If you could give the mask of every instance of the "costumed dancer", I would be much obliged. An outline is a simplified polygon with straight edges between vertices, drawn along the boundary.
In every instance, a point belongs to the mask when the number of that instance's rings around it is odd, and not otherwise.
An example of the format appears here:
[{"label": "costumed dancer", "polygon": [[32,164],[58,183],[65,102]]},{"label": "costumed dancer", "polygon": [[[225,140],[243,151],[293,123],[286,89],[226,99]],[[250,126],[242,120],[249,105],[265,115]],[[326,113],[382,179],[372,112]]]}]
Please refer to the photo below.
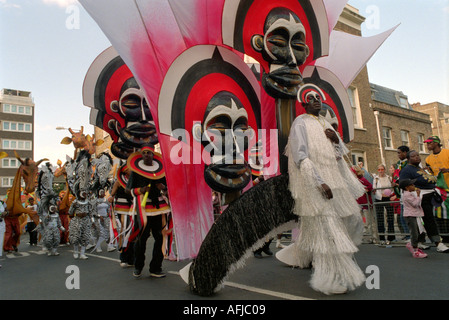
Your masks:
[{"label": "costumed dancer", "polygon": [[[66,167],[65,167],[67,163],[62,166],[62,163],[59,159],[57,162],[58,167],[55,171],[54,176],[57,177],[63,175],[66,182],[66,188],[59,193],[59,198],[60,200],[58,204],[58,210],[60,217],[61,223],[64,229],[68,230],[69,224],[68,210],[69,210],[72,200],[73,202],[74,197],[71,193],[67,180],[67,176]],[[59,233],[61,238],[60,244],[64,245],[68,245],[68,231]]]},{"label": "costumed dancer", "polygon": [[60,235],[60,244],[63,245],[69,245],[68,235],[69,220],[68,211],[72,202],[74,198],[73,196],[67,188],[67,189],[60,192],[59,194],[59,198],[61,199],[58,205],[58,210],[62,226],[63,226],[66,231],[67,232],[61,232]]},{"label": "costumed dancer", "polygon": [[132,217],[130,214],[133,201],[133,197],[125,191],[129,176],[129,170],[126,164],[123,164],[117,171],[117,175],[115,183],[114,183],[107,202],[113,204],[113,214],[118,221],[117,226],[118,237],[120,256],[120,266],[124,268],[129,267],[134,265],[134,243],[129,243],[126,238],[126,234],[128,231],[129,227],[132,227]]},{"label": "costumed dancer", "polygon": [[43,232],[43,244],[47,251],[49,256],[59,256],[57,249],[60,243],[60,232],[66,232],[65,228],[62,226],[58,211],[57,210],[57,196],[53,193],[46,196],[42,199],[40,204],[43,209],[42,220],[42,225],[44,225]]},{"label": "costumed dancer", "polygon": [[115,214],[113,206],[109,203],[109,199],[108,198],[109,210],[109,232],[108,249],[107,247],[108,252],[111,252],[119,249],[119,237],[121,230],[121,223],[119,217]]},{"label": "costumed dancer", "polygon": [[361,242],[363,234],[363,225],[356,199],[364,194],[363,186],[352,172],[342,156],[348,151],[331,125],[319,113],[322,107],[322,97],[317,93],[312,91],[306,95],[306,101],[301,101],[307,113],[297,117],[293,123],[290,133],[286,153],[288,157],[290,182],[289,186],[292,196],[295,201],[294,213],[300,216],[299,236],[296,242],[278,252],[277,257],[288,264],[305,268],[313,267],[313,272],[310,284],[313,289],[328,294],[340,294],[356,288],[364,283],[365,276],[353,258],[354,253],[358,251],[357,247]]},{"label": "costumed dancer", "polygon": [[90,214],[92,210],[91,205],[87,198],[87,191],[80,191],[78,197],[73,201],[69,210],[69,216],[71,219],[69,225],[69,239],[70,243],[74,246],[74,251],[73,255],[75,259],[80,259],[84,260],[88,259],[85,253],[86,247],[89,243],[91,236],[91,216]]},{"label": "costumed dancer", "polygon": [[86,247],[89,243],[91,236],[91,227],[92,223],[91,219],[92,205],[88,198],[88,194],[90,183],[90,179],[92,175],[92,168],[90,162],[90,155],[86,150],[82,150],[75,161],[70,164],[66,165],[69,186],[77,198],[72,203],[69,210],[69,216],[71,219],[69,225],[69,241],[74,247],[74,253],[73,255],[75,259],[79,258],[84,260],[88,258],[85,254]]},{"label": "costumed dancer", "polygon": [[[4,242],[4,251],[7,253],[12,253],[13,251],[17,252],[19,248],[17,248],[19,241],[21,232],[20,231],[20,227],[19,216],[17,215],[14,216],[11,212],[7,211],[7,206],[5,207],[6,213],[4,216],[5,227]],[[7,190],[7,196],[9,197],[12,190]]]},{"label": "costumed dancer", "polygon": [[[27,217],[27,222],[26,229],[29,234],[30,239],[29,244],[32,246],[36,246],[38,241],[38,233],[36,224],[28,215]],[[28,200],[29,205],[26,207],[33,211],[37,213],[37,206],[34,201],[34,198],[30,197]]]},{"label": "costumed dancer", "polygon": [[[92,218],[94,218],[94,222],[96,234],[95,237],[96,241],[95,248],[97,252],[102,252],[101,245],[102,243],[110,238],[109,232],[110,226],[110,221],[109,217],[110,211],[110,206],[109,202],[105,198],[105,193],[104,189],[100,189],[98,193],[98,198],[95,199],[96,203],[95,204],[96,210],[93,211],[97,214]],[[109,244],[108,247],[108,251],[114,251],[109,249]]]},{"label": "costumed dancer", "polygon": [[166,189],[165,173],[163,169],[161,155],[155,153],[153,146],[149,144],[142,146],[141,151],[130,155],[128,159],[127,164],[131,171],[126,190],[131,193],[134,199],[134,210],[137,212],[134,220],[134,233],[137,237],[135,245],[135,258],[134,265],[135,269],[133,273],[134,277],[140,277],[145,261],[146,244],[151,232],[154,239],[153,255],[150,264],[150,276],[158,278],[165,277],[165,273],[162,272],[162,263],[164,258],[163,245],[164,240],[162,232],[167,223],[167,215],[170,211],[170,208],[160,193]]},{"label": "costumed dancer", "polygon": [[100,228],[98,224],[97,201],[97,196],[96,191],[92,190],[90,185],[88,199],[89,203],[90,201],[91,209],[90,215],[91,217],[91,237],[89,241],[89,243],[86,247],[86,250],[91,250],[93,247],[95,251],[97,241],[99,237],[99,230]]}]

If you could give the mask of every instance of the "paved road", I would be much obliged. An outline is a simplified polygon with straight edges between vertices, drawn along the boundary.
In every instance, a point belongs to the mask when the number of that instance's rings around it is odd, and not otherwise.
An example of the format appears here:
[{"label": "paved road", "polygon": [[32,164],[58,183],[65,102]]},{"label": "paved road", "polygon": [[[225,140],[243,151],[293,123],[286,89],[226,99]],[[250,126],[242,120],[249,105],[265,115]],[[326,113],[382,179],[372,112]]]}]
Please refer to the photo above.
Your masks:
[{"label": "paved road", "polygon": [[[427,259],[413,259],[404,246],[389,248],[380,247],[370,244],[362,245],[356,258],[361,268],[366,272],[368,279],[367,285],[347,294],[334,296],[327,296],[316,292],[308,286],[311,270],[303,270],[287,267],[273,257],[258,259],[251,257],[246,261],[246,266],[231,275],[222,290],[210,297],[200,297],[192,294],[177,272],[189,262],[187,261],[176,262],[165,260],[163,266],[167,274],[166,278],[158,279],[150,278],[146,268],[139,279],[132,278],[132,269],[120,269],[117,252],[90,253],[88,261],[73,260],[71,247],[59,247],[60,256],[48,257],[42,252],[41,247],[31,247],[24,242],[17,253],[5,255],[0,261],[0,300],[18,299],[23,300],[40,299],[67,300],[182,300],[189,306],[191,302],[229,300],[241,301],[246,300],[301,300],[305,299],[328,300],[379,300],[406,299],[445,300],[449,299],[449,254],[437,253],[434,247],[429,250]],[[79,271],[79,288],[68,289],[66,284],[75,285],[73,268]],[[273,243],[272,250],[276,250]]]}]

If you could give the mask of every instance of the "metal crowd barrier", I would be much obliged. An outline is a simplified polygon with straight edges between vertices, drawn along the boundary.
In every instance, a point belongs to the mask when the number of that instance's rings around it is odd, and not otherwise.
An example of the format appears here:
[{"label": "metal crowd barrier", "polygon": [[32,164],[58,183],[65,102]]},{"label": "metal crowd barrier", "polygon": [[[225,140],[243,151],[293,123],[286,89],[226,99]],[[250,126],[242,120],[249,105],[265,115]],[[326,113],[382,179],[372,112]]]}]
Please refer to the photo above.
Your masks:
[{"label": "metal crowd barrier", "polygon": [[[406,221],[403,216],[403,209],[400,199],[385,201],[385,198],[381,201],[375,199],[376,190],[385,189],[389,189],[387,188],[372,189],[371,196],[372,202],[367,204],[361,212],[364,222],[364,234],[363,243],[371,243],[383,246],[396,246],[394,245],[403,246],[409,241],[410,233]],[[434,211],[434,215],[439,231],[440,235],[445,243],[449,242],[449,219],[438,218]]]}]

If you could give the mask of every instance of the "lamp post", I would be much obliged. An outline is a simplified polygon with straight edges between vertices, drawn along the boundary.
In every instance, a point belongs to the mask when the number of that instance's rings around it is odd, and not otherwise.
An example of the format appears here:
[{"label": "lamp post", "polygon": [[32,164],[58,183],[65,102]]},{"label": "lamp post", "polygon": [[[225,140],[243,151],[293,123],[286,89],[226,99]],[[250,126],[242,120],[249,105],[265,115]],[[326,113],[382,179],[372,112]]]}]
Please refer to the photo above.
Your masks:
[{"label": "lamp post", "polygon": [[376,121],[377,133],[378,137],[379,147],[381,158],[382,164],[385,164],[385,160],[383,152],[382,144],[382,140],[380,131],[379,120],[379,111],[375,110],[374,113]]},{"label": "lamp post", "polygon": [[82,131],[79,129],[75,129],[67,128],[62,126],[58,126],[57,125],[56,130],[71,130]]}]

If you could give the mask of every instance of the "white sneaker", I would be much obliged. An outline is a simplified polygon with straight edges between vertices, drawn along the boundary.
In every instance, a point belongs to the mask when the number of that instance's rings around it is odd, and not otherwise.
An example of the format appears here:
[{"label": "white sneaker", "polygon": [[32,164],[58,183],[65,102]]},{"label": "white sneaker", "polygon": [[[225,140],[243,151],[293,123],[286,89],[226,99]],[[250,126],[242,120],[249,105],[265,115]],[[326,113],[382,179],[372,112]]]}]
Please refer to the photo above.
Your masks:
[{"label": "white sneaker", "polygon": [[88,250],[93,248],[96,246],[93,244],[88,244],[86,248],[86,250]]},{"label": "white sneaker", "polygon": [[82,254],[79,256],[79,259],[83,260],[87,260],[88,258],[86,255]]},{"label": "white sneaker", "polygon": [[76,259],[80,258],[79,257],[79,254],[77,253],[73,253],[73,257]]},{"label": "white sneaker", "polygon": [[96,250],[97,253],[101,253],[102,251],[102,250],[99,246]]},{"label": "white sneaker", "polygon": [[112,246],[108,246],[107,250],[108,252],[112,252],[116,250],[116,247]]},{"label": "white sneaker", "polygon": [[440,242],[437,247],[437,252],[444,253],[449,253],[449,249],[444,243]]}]

